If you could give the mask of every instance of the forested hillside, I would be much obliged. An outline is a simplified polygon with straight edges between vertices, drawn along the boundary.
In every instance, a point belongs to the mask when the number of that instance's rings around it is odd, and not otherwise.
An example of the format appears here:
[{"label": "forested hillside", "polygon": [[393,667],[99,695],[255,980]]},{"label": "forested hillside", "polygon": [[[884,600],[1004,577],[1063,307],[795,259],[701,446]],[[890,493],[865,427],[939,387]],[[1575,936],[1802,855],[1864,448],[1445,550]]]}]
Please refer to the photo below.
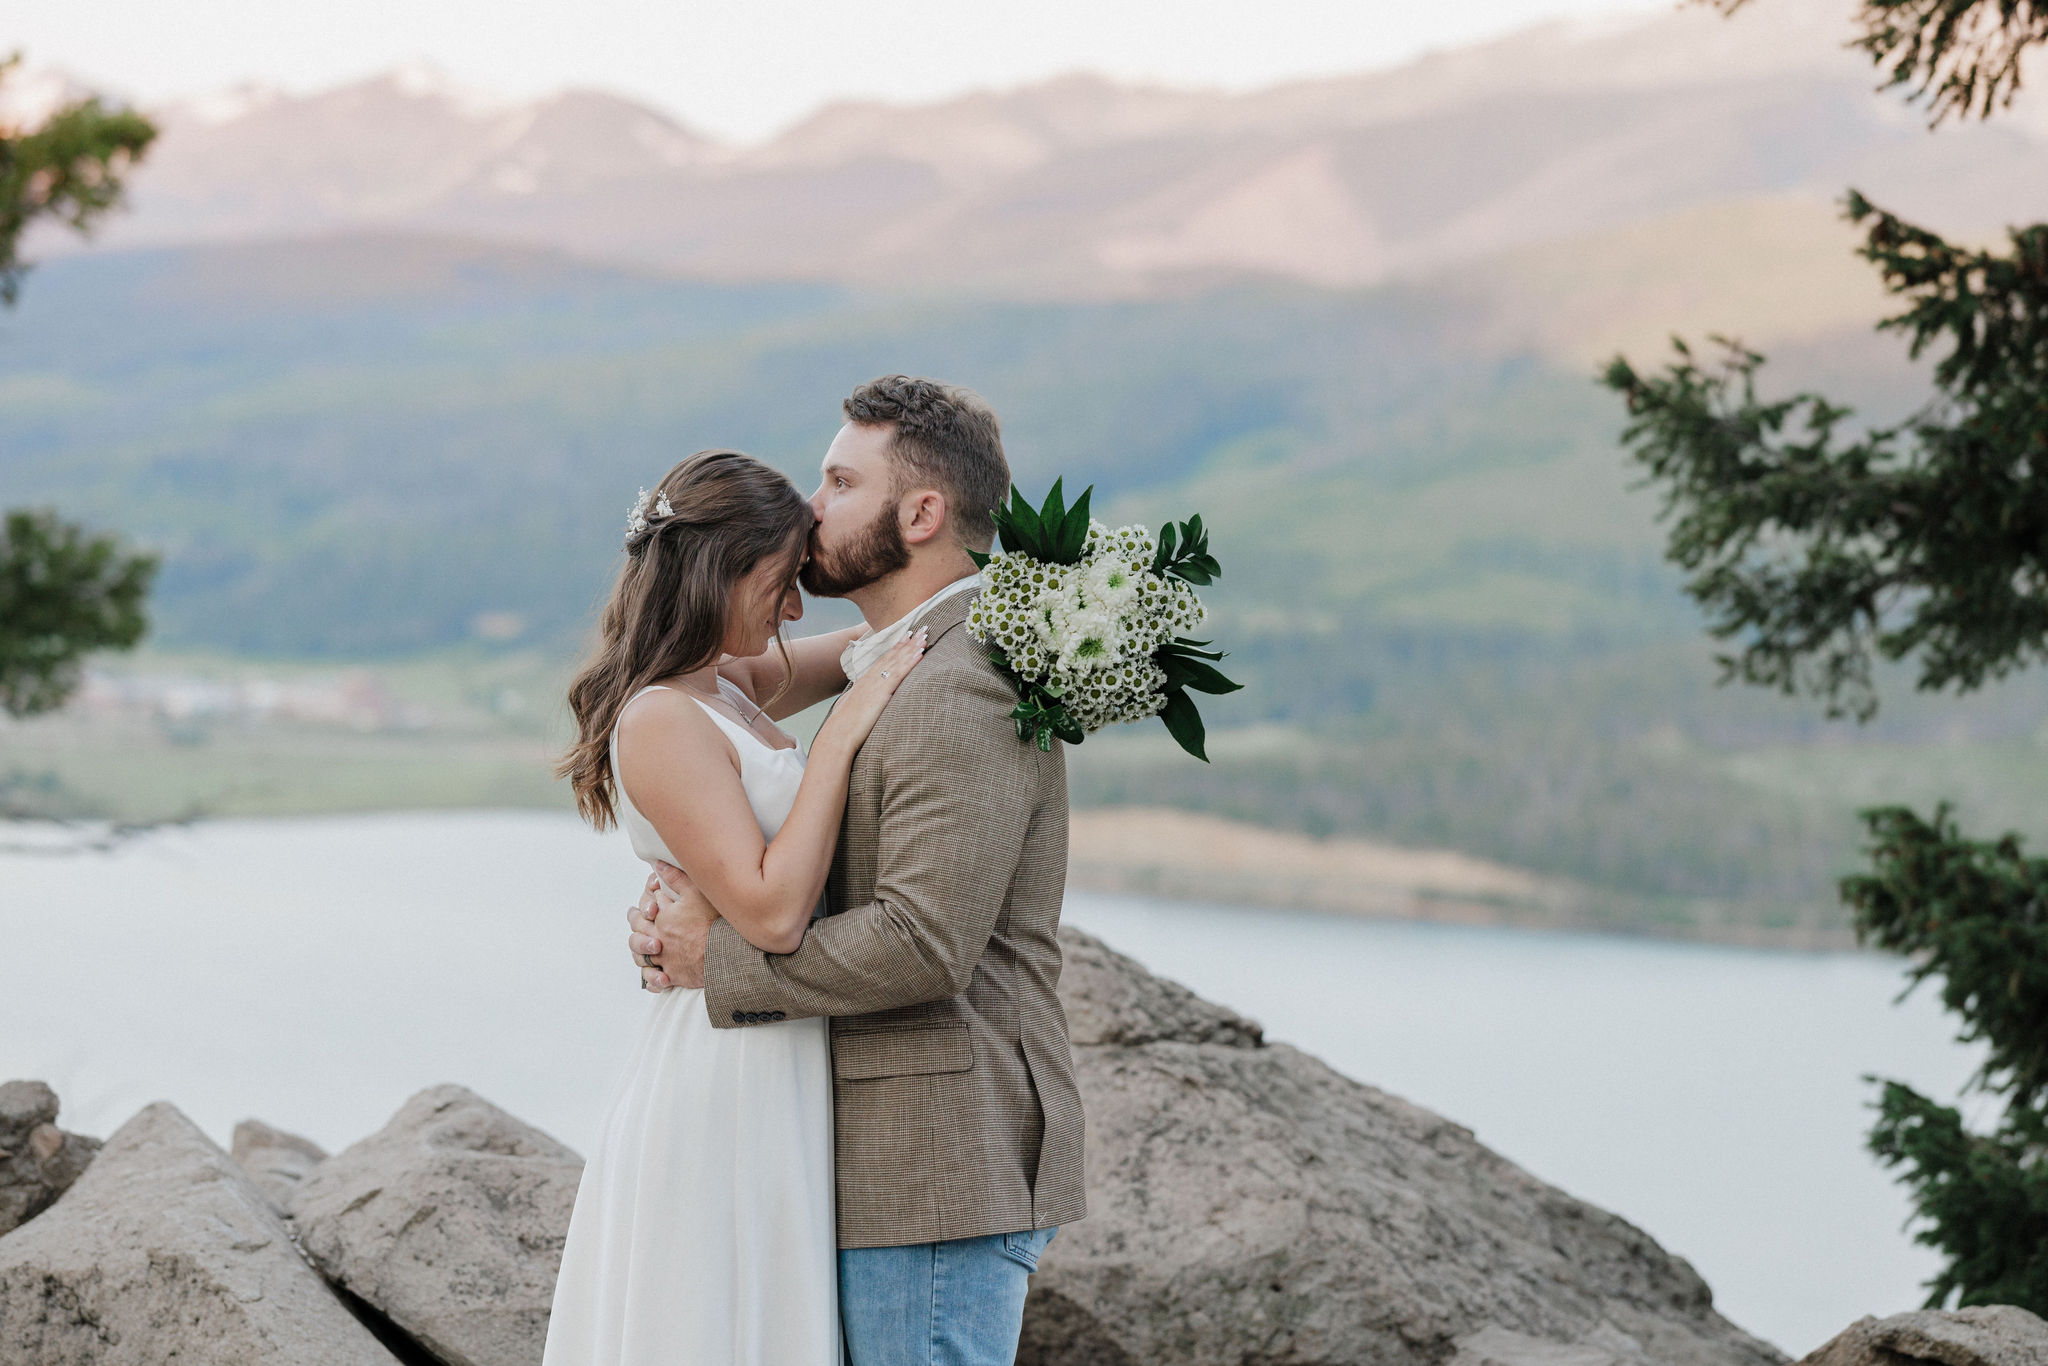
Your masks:
[{"label": "forested hillside", "polygon": [[[1529,343],[1515,320],[1529,293],[1511,272],[1483,292],[1467,281],[1339,292],[1253,282],[1182,297],[1085,303],[897,303],[823,286],[709,284],[581,263],[551,253],[423,237],[364,236],[69,258],[43,267],[20,309],[0,319],[0,467],[11,498],[61,503],[166,548],[159,617],[164,641],[276,653],[383,654],[463,641],[479,615],[518,613],[528,640],[573,642],[609,572],[623,503],[677,457],[707,445],[740,445],[807,480],[838,422],[837,397],[888,369],[940,374],[982,390],[999,408],[1019,482],[1095,482],[1107,506],[1158,517],[1185,504],[1213,507],[1232,570],[1218,602],[1240,618],[1287,630],[1323,628],[1340,615],[1615,639],[1689,635],[1692,622],[1659,564],[1651,506],[1627,493],[1612,404],[1573,357]],[[1857,334],[1838,328],[1806,344],[1820,363]],[[1905,373],[1896,360],[1865,377],[1874,398]]]},{"label": "forested hillside", "polygon": [[[1606,889],[1618,922],[1696,919],[1700,897],[1743,902],[1746,916],[1791,923],[1826,917],[1826,877],[1846,855],[1860,773],[1903,753],[1929,778],[1968,772],[2039,717],[2022,699],[1986,700],[1964,732],[1922,733],[1907,706],[1875,737],[1828,729],[1793,707],[1704,685],[1695,615],[1660,562],[1654,516],[1613,447],[1617,413],[1564,350],[1527,339],[1542,273],[1503,262],[1491,277],[1345,293],[1254,283],[1169,299],[1002,305],[889,302],[825,287],[709,285],[444,238],[352,237],[305,243],[116,254],[53,262],[0,331],[0,475],[10,502],[53,502],[164,549],[158,647],[355,663],[464,652],[566,662],[612,570],[625,503],[675,458],[703,445],[737,444],[807,479],[838,421],[836,398],[885,368],[939,373],[979,387],[1002,411],[1019,480],[1037,488],[1057,473],[1098,485],[1117,516],[1209,515],[1229,573],[1210,596],[1248,691],[1214,705],[1216,766],[1190,766],[1143,731],[1092,740],[1074,766],[1081,800],[1167,802],[1318,833],[1361,832],[1464,849]],[[1870,401],[1899,404],[1913,377],[1897,360],[1858,366]],[[1801,342],[1810,370],[1839,370],[1860,343],[1838,329]],[[2030,785],[1963,781],[1995,803]]]}]

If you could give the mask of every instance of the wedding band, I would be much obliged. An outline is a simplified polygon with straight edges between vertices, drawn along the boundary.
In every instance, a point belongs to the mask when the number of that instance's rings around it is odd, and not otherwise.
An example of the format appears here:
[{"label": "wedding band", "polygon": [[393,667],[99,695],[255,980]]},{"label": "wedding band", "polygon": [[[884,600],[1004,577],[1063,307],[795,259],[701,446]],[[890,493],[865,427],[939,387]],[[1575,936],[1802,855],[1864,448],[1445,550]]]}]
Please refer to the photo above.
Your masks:
[{"label": "wedding band", "polygon": [[650,955],[644,954],[635,954],[642,967],[650,969],[654,969],[658,968],[658,964]]}]

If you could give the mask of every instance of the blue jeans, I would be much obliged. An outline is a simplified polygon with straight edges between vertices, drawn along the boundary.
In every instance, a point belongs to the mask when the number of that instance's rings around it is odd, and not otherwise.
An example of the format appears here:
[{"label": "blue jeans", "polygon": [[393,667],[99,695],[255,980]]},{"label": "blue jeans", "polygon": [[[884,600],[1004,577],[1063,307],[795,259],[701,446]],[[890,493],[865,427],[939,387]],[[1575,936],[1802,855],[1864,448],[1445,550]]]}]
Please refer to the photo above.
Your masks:
[{"label": "blue jeans", "polygon": [[839,1255],[840,1309],[851,1366],[1014,1366],[1029,1278],[1057,1230],[1045,1229],[907,1246],[842,1250]]}]

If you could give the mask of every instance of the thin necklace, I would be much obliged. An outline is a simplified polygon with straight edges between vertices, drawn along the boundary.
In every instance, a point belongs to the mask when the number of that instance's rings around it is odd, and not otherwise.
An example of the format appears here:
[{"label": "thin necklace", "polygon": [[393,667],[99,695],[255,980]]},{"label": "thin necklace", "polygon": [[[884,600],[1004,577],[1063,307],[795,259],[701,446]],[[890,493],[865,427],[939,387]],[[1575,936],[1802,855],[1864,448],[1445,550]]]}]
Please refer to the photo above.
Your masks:
[{"label": "thin necklace", "polygon": [[[722,690],[716,694],[708,693],[692,684],[684,677],[677,680],[688,690],[711,701],[725,701],[730,705],[731,701]],[[748,700],[748,705],[754,709],[754,717],[750,719],[742,718],[744,723],[750,727],[765,715],[765,711]]]}]

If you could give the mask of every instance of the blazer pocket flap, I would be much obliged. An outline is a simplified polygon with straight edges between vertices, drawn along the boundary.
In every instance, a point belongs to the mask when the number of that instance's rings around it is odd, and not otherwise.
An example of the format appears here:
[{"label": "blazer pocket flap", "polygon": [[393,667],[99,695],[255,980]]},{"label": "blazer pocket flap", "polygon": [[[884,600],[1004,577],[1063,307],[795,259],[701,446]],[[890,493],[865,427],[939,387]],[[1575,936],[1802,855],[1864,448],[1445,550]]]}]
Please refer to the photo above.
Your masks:
[{"label": "blazer pocket flap", "polygon": [[839,1079],[854,1080],[905,1075],[954,1073],[971,1070],[974,1058],[967,1024],[923,1028],[840,1034],[833,1042],[834,1071]]}]

